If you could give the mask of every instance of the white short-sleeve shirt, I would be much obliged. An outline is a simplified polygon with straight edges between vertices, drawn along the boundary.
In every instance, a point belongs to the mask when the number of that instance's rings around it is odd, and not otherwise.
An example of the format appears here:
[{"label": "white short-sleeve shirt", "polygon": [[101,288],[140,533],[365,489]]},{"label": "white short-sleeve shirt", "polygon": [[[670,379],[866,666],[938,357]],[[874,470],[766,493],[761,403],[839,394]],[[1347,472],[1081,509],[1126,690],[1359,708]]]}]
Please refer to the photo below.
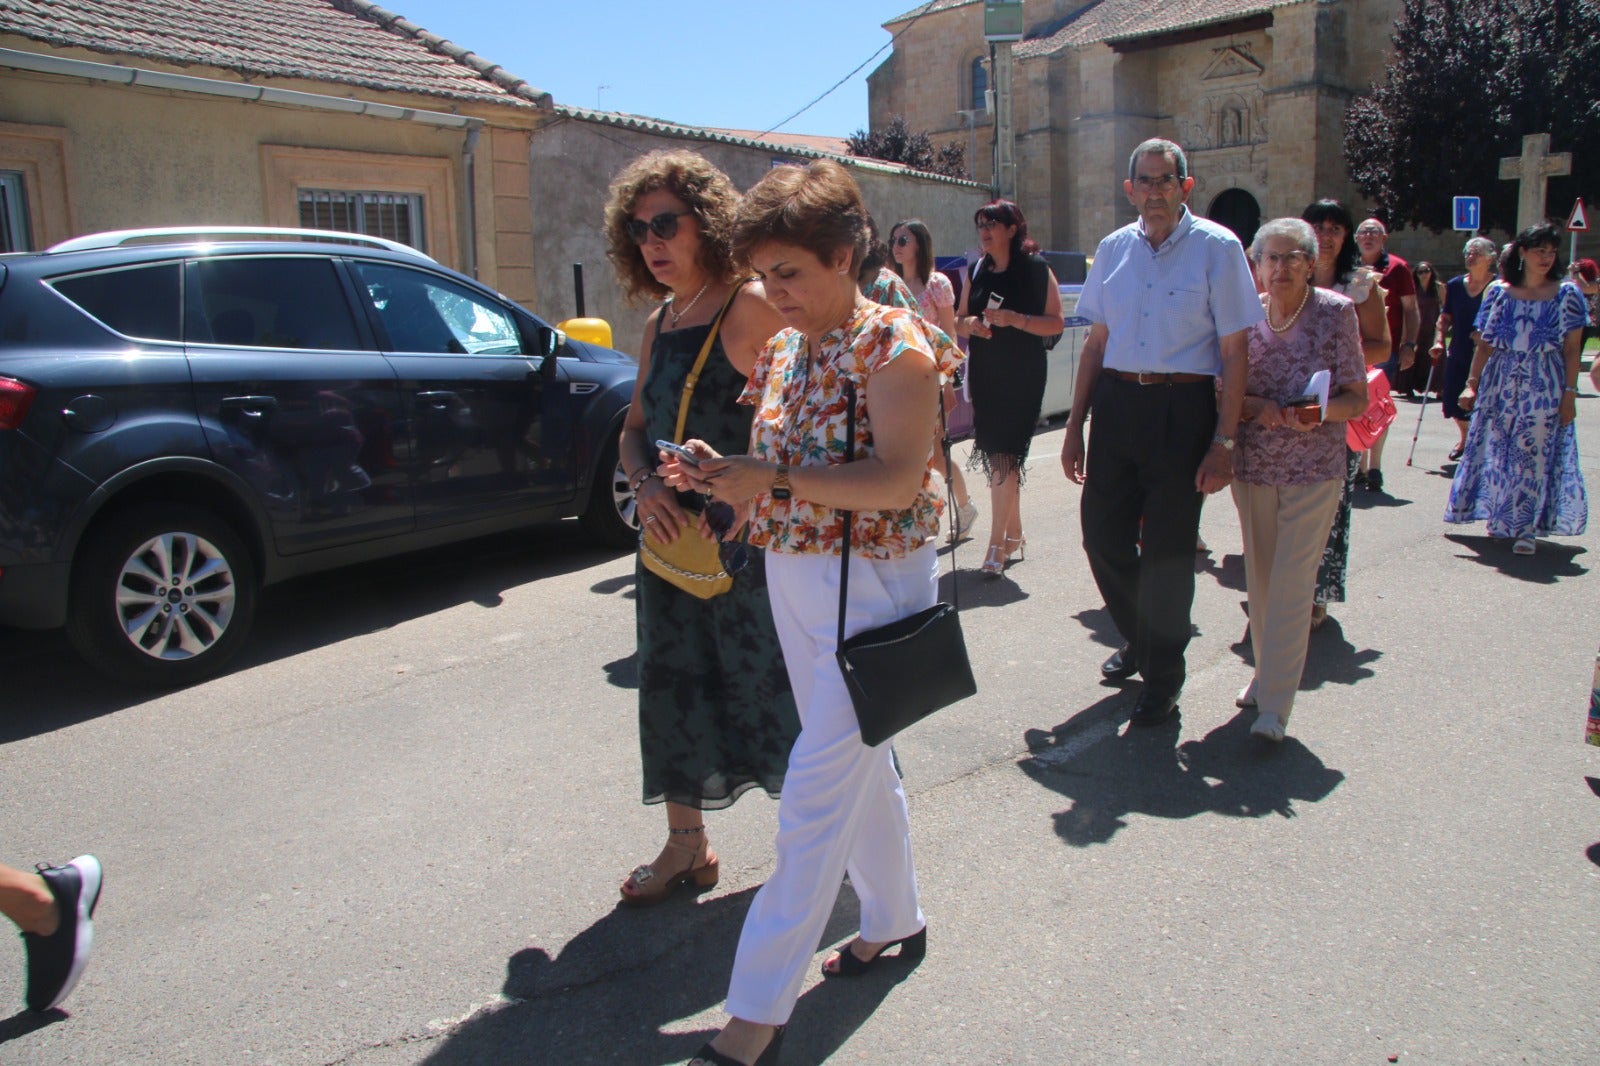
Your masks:
[{"label": "white short-sleeve shirt", "polygon": [[1229,229],[1193,215],[1185,205],[1177,226],[1157,250],[1150,247],[1140,221],[1123,227],[1101,240],[1078,305],[1078,314],[1109,329],[1103,366],[1115,370],[1219,375],[1221,371],[1220,338],[1250,327],[1265,316],[1241,243]]}]

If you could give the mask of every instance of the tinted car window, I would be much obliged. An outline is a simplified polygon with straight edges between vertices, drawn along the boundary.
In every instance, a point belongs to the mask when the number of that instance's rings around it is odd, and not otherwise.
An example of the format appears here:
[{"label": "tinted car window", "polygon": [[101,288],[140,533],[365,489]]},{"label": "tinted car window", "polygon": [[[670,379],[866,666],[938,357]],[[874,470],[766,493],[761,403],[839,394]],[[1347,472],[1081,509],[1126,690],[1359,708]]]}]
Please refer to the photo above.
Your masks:
[{"label": "tinted car window", "polygon": [[151,266],[102,272],[54,280],[53,287],[78,307],[113,330],[128,337],[173,341],[181,340],[180,325],[179,266],[175,262]]},{"label": "tinted car window", "polygon": [[522,341],[515,320],[504,308],[465,288],[437,276],[420,271],[373,262],[357,262],[355,267],[389,337],[391,351],[436,354],[522,354]]},{"label": "tinted car window", "polygon": [[202,259],[194,264],[194,278],[198,293],[189,303],[194,320],[190,322],[189,339],[193,342],[255,347],[328,350],[355,350],[363,347],[344,291],[332,262],[327,259],[280,257]]}]

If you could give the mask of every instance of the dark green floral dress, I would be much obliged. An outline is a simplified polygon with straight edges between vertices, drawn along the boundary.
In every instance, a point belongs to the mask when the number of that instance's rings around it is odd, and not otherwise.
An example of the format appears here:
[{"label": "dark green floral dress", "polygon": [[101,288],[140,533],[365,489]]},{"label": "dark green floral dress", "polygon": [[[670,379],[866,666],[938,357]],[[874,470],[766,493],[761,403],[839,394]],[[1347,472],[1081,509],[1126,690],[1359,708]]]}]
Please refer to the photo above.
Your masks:
[{"label": "dark green floral dress", "polygon": [[[672,802],[702,809],[725,809],[749,788],[760,787],[773,797],[779,796],[799,721],[771,613],[762,551],[751,547],[749,565],[736,576],[731,591],[708,600],[700,600],[640,567],[636,567],[640,734],[644,803]],[[704,440],[722,454],[743,454],[748,450],[753,408],[736,403],[747,381],[729,362],[717,339],[692,396],[684,437]],[[709,324],[661,333],[652,345],[649,371],[641,391],[648,440],[673,439],[684,382],[705,340]],[[702,506],[701,496],[680,493],[680,504],[695,512]]]}]

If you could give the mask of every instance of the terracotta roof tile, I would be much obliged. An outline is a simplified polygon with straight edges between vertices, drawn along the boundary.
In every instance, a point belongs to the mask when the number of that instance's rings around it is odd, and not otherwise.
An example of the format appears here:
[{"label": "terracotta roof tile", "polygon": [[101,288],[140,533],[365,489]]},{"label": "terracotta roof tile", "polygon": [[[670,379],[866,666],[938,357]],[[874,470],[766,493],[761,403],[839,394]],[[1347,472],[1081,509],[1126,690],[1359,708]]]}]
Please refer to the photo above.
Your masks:
[{"label": "terracotta roof tile", "polygon": [[464,100],[482,100],[522,106],[550,106],[549,96],[509,72],[367,0],[230,0],[224,4],[201,0],[0,0],[0,31],[59,47],[79,47],[107,54],[230,70],[246,78],[292,78]]},{"label": "terracotta roof tile", "polygon": [[850,155],[846,144],[838,139],[806,135],[770,133],[688,126],[650,117],[618,112],[608,112],[556,104],[553,111],[560,117],[648,133],[727,144],[793,156],[817,158],[826,157],[866,169],[896,172],[909,172],[930,180],[973,186],[971,181],[915,170],[903,164]]},{"label": "terracotta roof tile", "polygon": [[1113,42],[1177,31],[1267,13],[1276,8],[1290,6],[1307,0],[1163,0],[1159,4],[1145,0],[1100,0],[1090,4],[1063,26],[1048,36],[1024,41],[1015,46],[1014,55],[1020,58],[1048,54],[1065,48],[1100,42]]}]

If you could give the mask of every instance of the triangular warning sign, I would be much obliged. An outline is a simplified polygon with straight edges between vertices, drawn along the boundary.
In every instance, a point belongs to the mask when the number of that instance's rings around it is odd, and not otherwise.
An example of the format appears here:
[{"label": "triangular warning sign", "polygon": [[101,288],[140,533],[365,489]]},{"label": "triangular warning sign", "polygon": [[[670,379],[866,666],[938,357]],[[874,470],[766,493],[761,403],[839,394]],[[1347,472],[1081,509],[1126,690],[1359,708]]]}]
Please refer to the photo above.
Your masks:
[{"label": "triangular warning sign", "polygon": [[1585,204],[1580,197],[1575,203],[1566,226],[1567,231],[1587,231],[1589,227],[1587,222]]}]

